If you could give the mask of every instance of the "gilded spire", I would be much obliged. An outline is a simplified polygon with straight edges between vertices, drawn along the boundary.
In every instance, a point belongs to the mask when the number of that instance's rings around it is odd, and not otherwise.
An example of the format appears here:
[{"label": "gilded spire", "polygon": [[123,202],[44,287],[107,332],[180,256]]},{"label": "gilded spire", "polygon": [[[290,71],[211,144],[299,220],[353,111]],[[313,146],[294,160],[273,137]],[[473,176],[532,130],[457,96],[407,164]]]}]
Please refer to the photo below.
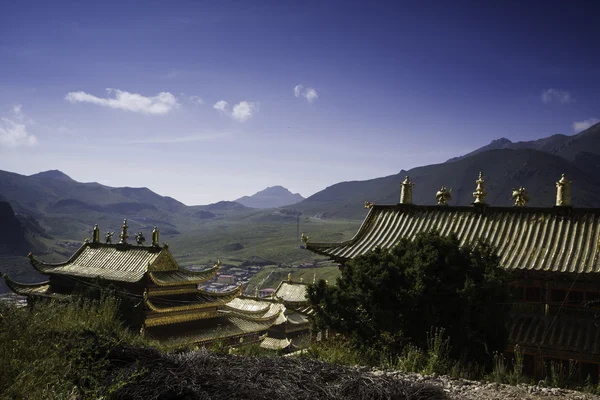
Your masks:
[{"label": "gilded spire", "polygon": [[290,271],[288,274],[287,280],[288,278],[288,282],[292,282],[292,275]]},{"label": "gilded spire", "polygon": [[156,226],[153,228],[152,235],[152,246],[154,247],[158,247],[159,245],[159,231],[157,227]]},{"label": "gilded spire", "polygon": [[571,184],[572,182],[567,179],[563,173],[561,178],[556,184],[557,189],[556,202],[556,206],[561,206],[565,207],[571,206]]},{"label": "gilded spire", "polygon": [[99,243],[100,241],[100,236],[99,229],[97,224],[95,224],[93,230],[93,243]]},{"label": "gilded spire", "polygon": [[313,284],[316,284],[316,273],[317,272],[313,273]]},{"label": "gilded spire", "polygon": [[412,204],[412,190],[415,184],[411,182],[408,176],[407,175],[405,179],[401,184],[402,188],[401,186],[400,204]]},{"label": "gilded spire", "polygon": [[301,235],[301,242],[305,244],[306,245],[310,239],[310,237],[305,235],[303,232]]},{"label": "gilded spire", "polygon": [[120,235],[119,234],[120,242],[118,243],[125,244],[127,243],[127,238],[129,237],[127,231],[128,227],[127,223],[127,219],[124,219],[124,221],[122,227],[122,231]]},{"label": "gilded spire", "polygon": [[373,202],[365,201],[364,204],[364,208],[369,209],[371,209],[372,208],[374,204]]},{"label": "gilded spire", "polygon": [[486,204],[484,200],[487,195],[487,193],[484,188],[485,180],[483,179],[483,175],[481,171],[480,170],[478,179],[476,182],[477,186],[475,192],[473,192],[473,197],[475,197],[475,200],[473,204]]},{"label": "gilded spire", "polygon": [[526,206],[526,205],[529,200],[529,196],[527,192],[524,187],[521,186],[518,190],[513,189],[512,196],[512,198],[514,202],[514,206],[518,207],[522,207]]},{"label": "gilded spire", "polygon": [[439,205],[447,205],[449,200],[451,200],[451,195],[452,189],[448,190],[443,186],[442,186],[440,190],[436,193],[436,198],[438,206]]}]

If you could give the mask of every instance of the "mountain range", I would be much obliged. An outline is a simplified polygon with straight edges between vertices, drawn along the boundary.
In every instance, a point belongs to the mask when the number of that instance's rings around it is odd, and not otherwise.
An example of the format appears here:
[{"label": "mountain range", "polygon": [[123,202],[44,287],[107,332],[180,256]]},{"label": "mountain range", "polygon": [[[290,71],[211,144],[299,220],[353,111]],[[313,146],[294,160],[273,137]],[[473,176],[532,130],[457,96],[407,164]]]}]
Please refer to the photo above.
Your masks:
[{"label": "mountain range", "polygon": [[287,189],[281,186],[272,186],[258,192],[251,196],[244,196],[234,201],[248,207],[261,209],[270,208],[276,208],[295,204],[305,199],[298,193],[292,193]]},{"label": "mountain range", "polygon": [[[95,183],[79,183],[59,171],[47,171],[29,176],[0,171],[0,201],[4,200],[12,209],[1,209],[4,220],[2,226],[16,226],[12,211],[24,229],[26,238],[34,237],[43,242],[45,238],[70,239],[86,237],[94,223],[99,223],[103,228],[119,229],[123,218],[127,216],[130,232],[149,231],[155,225],[161,226],[161,234],[169,236],[196,231],[199,226],[217,221],[216,229],[230,229],[224,223],[243,221],[251,224],[278,223],[282,221],[295,221],[297,214],[322,219],[362,219],[367,211],[363,206],[365,201],[381,204],[394,204],[399,201],[401,181],[408,175],[415,184],[413,191],[413,203],[427,205],[436,204],[435,193],[443,186],[452,190],[451,205],[467,205],[471,203],[479,171],[483,171],[488,204],[498,206],[511,206],[511,190],[524,185],[530,196],[529,206],[553,206],[555,199],[555,183],[564,174],[573,181],[573,205],[577,207],[600,207],[600,123],[574,136],[555,135],[533,141],[514,143],[507,139],[494,140],[490,144],[465,155],[451,159],[444,163],[419,167],[388,176],[364,181],[342,182],[331,186],[305,199],[280,186],[270,187],[251,196],[245,196],[234,202],[225,201],[203,206],[188,206],[170,197],[159,195],[146,188],[114,188]],[[10,248],[23,250],[23,243]]]}]

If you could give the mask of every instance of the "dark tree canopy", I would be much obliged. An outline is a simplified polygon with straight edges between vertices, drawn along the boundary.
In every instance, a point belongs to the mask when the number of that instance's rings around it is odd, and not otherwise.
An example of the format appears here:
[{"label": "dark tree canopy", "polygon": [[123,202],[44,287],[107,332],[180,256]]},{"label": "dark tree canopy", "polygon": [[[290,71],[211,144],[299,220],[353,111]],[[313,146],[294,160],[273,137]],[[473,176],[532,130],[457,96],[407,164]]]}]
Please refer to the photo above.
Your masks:
[{"label": "dark tree canopy", "polygon": [[455,358],[464,357],[468,359],[485,362],[494,351],[503,351],[507,338],[506,324],[510,307],[506,271],[499,267],[499,260],[493,248],[487,243],[479,241],[473,245],[460,247],[456,236],[440,236],[436,231],[418,235],[413,242],[403,238],[391,251],[379,249],[348,262],[344,267],[336,286],[328,286],[323,280],[308,288],[308,297],[314,309],[313,328],[319,330],[327,328],[348,336],[359,346],[398,353],[407,341],[424,348],[431,327],[444,328],[452,347],[451,355]]}]

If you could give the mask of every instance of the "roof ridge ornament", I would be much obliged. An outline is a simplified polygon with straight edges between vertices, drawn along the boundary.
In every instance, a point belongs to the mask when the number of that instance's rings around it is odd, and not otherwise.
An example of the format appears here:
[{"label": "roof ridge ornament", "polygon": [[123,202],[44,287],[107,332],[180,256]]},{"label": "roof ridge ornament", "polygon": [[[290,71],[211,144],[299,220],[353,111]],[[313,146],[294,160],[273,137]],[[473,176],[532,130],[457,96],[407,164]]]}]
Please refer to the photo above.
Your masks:
[{"label": "roof ridge ornament", "polygon": [[401,187],[400,204],[412,204],[412,190],[414,187],[414,183],[410,182],[409,176],[406,176],[404,181],[402,182],[401,183]]},{"label": "roof ridge ornament", "polygon": [[127,244],[127,238],[129,237],[127,233],[128,226],[127,223],[127,219],[124,219],[124,221],[122,227],[122,231],[119,237],[120,239],[120,244]]},{"label": "roof ridge ornament", "polygon": [[482,205],[486,205],[486,204],[484,200],[487,195],[487,193],[484,187],[485,181],[483,178],[483,174],[480,170],[478,179],[476,182],[477,186],[475,192],[473,192],[473,197],[475,197],[475,201],[473,203],[474,205],[478,204]]},{"label": "roof ridge ornament", "polygon": [[301,235],[301,242],[305,244],[306,245],[307,245],[309,240],[310,240],[310,237],[305,235],[303,232]]},{"label": "roof ridge ornament", "polygon": [[292,276],[291,272],[289,272],[287,278],[288,282],[292,282]]},{"label": "roof ridge ornament", "polygon": [[556,184],[557,191],[556,198],[556,206],[563,207],[567,207],[571,206],[571,185],[572,181],[570,181],[566,178],[565,174],[562,174],[561,178]]},{"label": "roof ridge ornament", "polygon": [[364,208],[366,209],[370,209],[372,208],[374,204],[373,202],[365,201],[364,204]]},{"label": "roof ridge ornament", "polygon": [[440,190],[436,193],[436,198],[438,206],[439,205],[448,205],[448,201],[451,200],[451,195],[452,189],[448,190],[447,191],[446,187],[442,186]]},{"label": "roof ridge ornament", "polygon": [[514,206],[517,207],[525,207],[527,203],[529,200],[529,196],[526,190],[523,186],[520,186],[520,188],[516,190],[512,188],[512,198],[514,202]]},{"label": "roof ridge ornament", "polygon": [[110,230],[106,232],[105,236],[105,240],[107,244],[112,244],[112,237],[114,234],[114,232],[111,232]]},{"label": "roof ridge ornament", "polygon": [[100,242],[99,236],[100,236],[98,225],[99,224],[95,224],[93,230],[93,243],[95,244]]},{"label": "roof ridge ornament", "polygon": [[158,226],[154,226],[152,233],[152,246],[154,247],[158,247],[159,245],[159,231],[157,227]]}]

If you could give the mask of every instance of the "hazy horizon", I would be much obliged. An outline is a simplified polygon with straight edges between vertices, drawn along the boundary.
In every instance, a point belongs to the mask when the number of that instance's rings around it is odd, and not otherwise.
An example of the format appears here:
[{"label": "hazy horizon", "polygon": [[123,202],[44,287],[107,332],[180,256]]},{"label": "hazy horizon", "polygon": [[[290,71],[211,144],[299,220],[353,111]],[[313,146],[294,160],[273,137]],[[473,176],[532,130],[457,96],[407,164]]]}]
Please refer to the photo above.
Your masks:
[{"label": "hazy horizon", "polygon": [[514,142],[532,140],[558,133],[571,135],[600,120],[600,102],[594,90],[600,80],[600,55],[593,51],[598,33],[594,3],[581,1],[563,5],[547,2],[395,2],[330,2],[222,1],[217,3],[148,1],[108,2],[93,4],[54,2],[51,6],[35,1],[0,5],[0,169],[28,175],[57,168],[79,182],[95,182],[114,187],[145,187],[189,205],[206,204],[248,196],[275,184],[307,197],[338,182],[372,179],[463,155],[503,136]]}]

